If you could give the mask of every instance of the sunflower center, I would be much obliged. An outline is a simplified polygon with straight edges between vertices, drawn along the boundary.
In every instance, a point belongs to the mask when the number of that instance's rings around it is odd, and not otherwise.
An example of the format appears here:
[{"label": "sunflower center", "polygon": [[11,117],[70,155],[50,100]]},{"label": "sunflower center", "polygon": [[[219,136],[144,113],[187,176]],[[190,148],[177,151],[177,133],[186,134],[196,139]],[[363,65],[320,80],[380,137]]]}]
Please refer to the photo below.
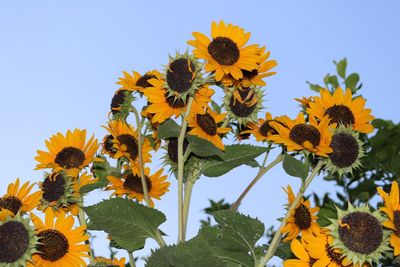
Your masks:
[{"label": "sunflower center", "polygon": [[212,40],[208,46],[208,51],[209,53],[213,58],[215,60],[221,65],[232,65],[236,63],[239,59],[240,55],[240,52],[238,47],[236,43],[231,39],[227,37],[217,37]]},{"label": "sunflower center", "polygon": [[393,222],[396,229],[397,234],[400,233],[400,210],[395,210],[394,213],[394,218]]},{"label": "sunflower center", "polygon": [[213,136],[215,136],[217,133],[217,127],[218,127],[215,121],[211,115],[207,113],[203,114],[204,115],[198,114],[196,115],[197,119],[197,123],[203,131],[205,131],[208,135]]},{"label": "sunflower center", "polygon": [[25,226],[20,222],[14,221],[10,221],[5,223],[0,226],[0,264],[2,267],[4,263],[12,263],[16,261],[22,257],[28,248],[29,244],[29,235],[27,230]]},{"label": "sunflower center", "polygon": [[129,134],[128,134],[117,135],[117,139],[120,144],[125,146],[126,151],[129,155],[131,160],[135,160],[137,158],[138,154],[138,145],[137,141],[135,137]]},{"label": "sunflower center", "polygon": [[116,110],[125,102],[126,99],[125,90],[121,90],[114,94],[114,95],[111,102],[111,111],[113,115],[116,115],[119,111],[120,110]]},{"label": "sunflower center", "polygon": [[355,137],[350,134],[346,133],[338,133],[333,135],[330,146],[332,147],[333,151],[329,156],[330,159],[334,165],[340,168],[344,168],[349,167],[354,163],[355,163],[358,157],[359,153],[359,146],[357,141]]},{"label": "sunflower center", "polygon": [[149,82],[150,79],[157,78],[155,75],[150,75],[146,74],[142,76],[137,80],[137,81],[135,85],[143,88],[149,87],[153,87],[152,86]]},{"label": "sunflower center", "polygon": [[289,134],[289,138],[296,143],[300,145],[302,145],[307,141],[313,145],[313,147],[317,147],[320,142],[321,137],[320,133],[317,128],[311,125],[307,124],[296,124],[291,130]]},{"label": "sunflower center", "polygon": [[238,129],[237,139],[240,140],[244,140],[249,139],[250,135],[250,133],[243,133],[243,131],[252,130],[248,127],[243,125],[240,125]]},{"label": "sunflower center", "polygon": [[366,212],[352,212],[342,218],[342,225],[344,226],[339,226],[339,237],[346,247],[355,252],[363,254],[369,254],[375,251],[380,245],[383,239],[383,230],[381,225],[378,219],[372,215]]},{"label": "sunflower center", "polygon": [[[130,174],[125,178],[123,185],[123,189],[124,188],[128,190],[143,194],[144,194],[143,189],[141,178],[138,175]],[[152,184],[150,180],[149,177],[145,176],[147,188],[150,193],[152,186]]]},{"label": "sunflower center", "polygon": [[276,132],[274,128],[270,126],[269,122],[271,121],[266,121],[260,126],[259,131],[259,132],[262,136],[266,137],[270,134],[276,134]]},{"label": "sunflower center", "polygon": [[[178,138],[170,138],[168,144],[168,149],[167,149],[170,160],[176,163],[178,162]],[[183,154],[185,154],[188,144],[188,142],[186,138],[185,137],[183,144]]]},{"label": "sunflower center", "polygon": [[181,58],[174,61],[169,64],[169,68],[166,75],[166,80],[170,88],[174,91],[180,93],[186,92],[190,89],[192,81],[194,74],[195,67],[193,63],[187,59]]},{"label": "sunflower center", "polygon": [[325,250],[331,262],[335,263],[339,266],[345,266],[342,263],[343,256],[342,254],[337,252],[327,244],[325,246]]},{"label": "sunflower center", "polygon": [[14,196],[6,196],[1,198],[0,199],[0,210],[2,209],[6,209],[12,212],[14,213],[12,214],[17,214],[22,205],[22,203],[20,199]]},{"label": "sunflower center", "polygon": [[103,146],[105,151],[107,151],[110,155],[114,155],[117,151],[116,150],[113,146],[113,141],[114,139],[112,135],[107,135],[104,140]]},{"label": "sunflower center", "polygon": [[53,262],[58,260],[65,256],[68,252],[69,248],[69,243],[67,238],[64,234],[57,230],[53,229],[49,229],[41,232],[37,235],[39,239],[39,245],[37,245],[37,249],[40,253],[39,254],[42,259]]},{"label": "sunflower center", "polygon": [[186,106],[188,99],[187,97],[186,100],[184,100],[181,98],[176,98],[173,94],[172,96],[168,96],[168,93],[165,94],[166,101],[170,107],[175,108],[182,108]]},{"label": "sunflower center", "polygon": [[55,162],[56,163],[62,167],[68,169],[74,168],[78,168],[83,164],[85,159],[85,155],[83,151],[77,148],[73,147],[65,147],[56,155]]},{"label": "sunflower center", "polygon": [[346,126],[347,126],[351,125],[355,123],[355,120],[354,115],[350,109],[350,108],[344,105],[340,104],[341,105],[334,105],[325,111],[325,115],[329,115],[330,120],[331,118],[331,123],[341,123]]},{"label": "sunflower center", "polygon": [[46,177],[42,184],[43,199],[44,199],[49,202],[57,201],[64,195],[65,191],[65,186],[66,184],[64,176],[60,173],[55,173],[57,174],[51,174],[50,176]]},{"label": "sunflower center", "polygon": [[246,117],[252,114],[256,107],[256,103],[250,106],[246,103],[250,103],[254,100],[255,96],[254,92],[249,88],[246,88],[242,90],[238,90],[238,91],[242,100],[246,99],[247,100],[242,102],[244,103],[242,103],[236,99],[235,99],[234,95],[231,96],[229,105],[231,110],[236,116],[241,117]]},{"label": "sunflower center", "polygon": [[259,70],[255,69],[250,71],[244,70],[242,70],[242,71],[244,78],[251,79],[257,76],[258,75],[258,71]]},{"label": "sunflower center", "polygon": [[309,261],[309,267],[312,267],[313,265],[317,260],[313,258],[310,258]]},{"label": "sunflower center", "polygon": [[296,207],[295,212],[294,216],[295,220],[295,224],[302,230],[310,229],[312,220],[311,214],[308,208],[303,204],[302,204],[297,208]]}]

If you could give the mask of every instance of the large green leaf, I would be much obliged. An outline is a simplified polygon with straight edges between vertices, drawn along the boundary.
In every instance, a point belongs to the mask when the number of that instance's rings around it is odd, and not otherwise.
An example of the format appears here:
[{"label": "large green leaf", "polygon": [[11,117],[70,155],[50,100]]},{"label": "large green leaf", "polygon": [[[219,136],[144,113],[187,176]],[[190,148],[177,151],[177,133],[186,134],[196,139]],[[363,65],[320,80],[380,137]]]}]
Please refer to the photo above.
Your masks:
[{"label": "large green leaf", "polygon": [[309,170],[309,165],[305,164],[288,154],[285,154],[284,160],[283,163],[283,168],[287,174],[291,175],[292,176],[298,177],[304,180],[307,178]]},{"label": "large green leaf", "polygon": [[227,173],[231,170],[243,164],[247,164],[260,155],[269,149],[266,147],[262,147],[245,144],[236,144],[232,145],[225,146],[225,152],[221,159],[208,159],[204,165],[202,169],[202,173],[207,176],[212,177],[217,177]]},{"label": "large green leaf", "polygon": [[166,139],[174,137],[179,137],[180,131],[180,127],[174,120],[170,119],[167,120],[159,125],[158,128],[157,135],[159,139]]},{"label": "large green leaf", "polygon": [[192,153],[193,153],[200,157],[206,157],[213,156],[215,155],[219,157],[223,157],[224,153],[222,151],[207,140],[191,135],[187,135],[186,138],[189,142]]},{"label": "large green leaf", "polygon": [[166,219],[164,214],[157,210],[145,206],[131,200],[119,198],[115,198],[113,199],[105,200],[95,205],[84,208],[84,209],[90,220],[90,230],[102,230],[111,235],[114,241],[121,247],[129,251],[134,251],[143,248],[145,244],[145,240],[150,237],[154,239],[158,230],[159,225],[163,223]]}]

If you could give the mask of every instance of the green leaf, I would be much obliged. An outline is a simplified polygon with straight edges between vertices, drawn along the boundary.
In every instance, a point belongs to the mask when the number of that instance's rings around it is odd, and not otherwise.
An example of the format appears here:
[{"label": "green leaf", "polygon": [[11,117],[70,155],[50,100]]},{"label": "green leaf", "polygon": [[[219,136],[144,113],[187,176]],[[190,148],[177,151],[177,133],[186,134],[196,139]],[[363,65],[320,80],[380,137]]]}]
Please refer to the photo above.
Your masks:
[{"label": "green leaf", "polygon": [[218,113],[221,113],[221,106],[220,106],[213,100],[211,100],[211,105],[213,110]]},{"label": "green leaf", "polygon": [[246,164],[268,150],[268,147],[262,147],[245,144],[235,144],[226,146],[225,147],[225,154],[219,159],[208,159],[204,165],[202,169],[203,174],[209,177],[217,177],[223,175],[227,173],[231,170],[243,164]]},{"label": "green leaf", "polygon": [[102,180],[95,183],[89,184],[88,184],[80,188],[79,192],[81,193],[79,194],[85,194],[97,189],[100,189],[106,187],[108,185],[108,181],[106,180]]},{"label": "green leaf", "polygon": [[170,119],[167,120],[159,125],[158,128],[157,134],[159,139],[166,139],[174,137],[179,137],[180,131],[180,127],[174,120]]},{"label": "green leaf", "polygon": [[249,162],[245,163],[245,165],[255,168],[260,167],[260,165],[257,160],[253,159],[252,158]]},{"label": "green leaf", "polygon": [[321,86],[317,84],[313,84],[308,81],[305,82],[309,85],[309,86],[311,90],[318,92],[323,88]]},{"label": "green leaf", "polygon": [[333,85],[334,88],[337,88],[339,85],[338,79],[336,75],[331,75],[333,76],[328,76],[327,82],[332,85]]},{"label": "green leaf", "polygon": [[186,138],[189,142],[192,153],[193,153],[200,157],[205,157],[214,156],[223,157],[224,153],[210,142],[207,140],[198,137],[193,135],[187,135]]},{"label": "green leaf", "polygon": [[347,59],[345,58],[343,58],[343,59],[339,61],[336,65],[337,72],[340,77],[344,79],[346,78]]},{"label": "green leaf", "polygon": [[142,205],[136,202],[127,199],[117,198],[112,198],[114,199],[105,200],[95,205],[84,208],[84,209],[90,220],[90,230],[102,230],[111,235],[117,245],[129,251],[134,251],[143,248],[145,244],[145,240],[150,237],[154,239],[158,230],[159,225],[163,223],[166,219],[164,214],[157,210]]},{"label": "green leaf", "polygon": [[291,248],[290,247],[290,243],[288,242],[286,243],[280,243],[276,250],[275,255],[276,256],[282,259],[282,260],[286,260],[291,258],[292,254]]},{"label": "green leaf", "polygon": [[305,164],[288,154],[285,154],[285,155],[283,163],[283,168],[288,175],[301,178],[303,181],[307,178],[309,170],[309,165]]},{"label": "green leaf", "polygon": [[353,94],[354,93],[357,91],[356,86],[360,79],[359,75],[356,73],[352,73],[346,78],[345,82],[346,88],[350,88]]}]

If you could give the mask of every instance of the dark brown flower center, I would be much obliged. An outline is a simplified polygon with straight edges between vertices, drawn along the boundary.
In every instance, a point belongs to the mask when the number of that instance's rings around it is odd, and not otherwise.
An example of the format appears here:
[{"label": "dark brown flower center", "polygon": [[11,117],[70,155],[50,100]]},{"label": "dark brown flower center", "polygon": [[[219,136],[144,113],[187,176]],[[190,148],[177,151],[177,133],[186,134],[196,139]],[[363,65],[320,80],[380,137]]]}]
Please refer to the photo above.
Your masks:
[{"label": "dark brown flower center", "polygon": [[289,138],[296,143],[300,145],[304,145],[304,142],[308,141],[309,142],[315,147],[319,145],[321,137],[320,133],[317,128],[311,125],[307,124],[296,124],[291,130],[289,134]]},{"label": "dark brown flower center", "polygon": [[396,234],[399,235],[400,231],[400,210],[395,210],[394,213],[394,218],[393,222],[395,226],[396,230]]},{"label": "dark brown flower center", "polygon": [[60,173],[54,173],[47,177],[46,177],[42,184],[43,199],[44,199],[49,202],[58,201],[65,193],[65,188],[66,184],[65,177]]},{"label": "dark brown flower center", "polygon": [[251,71],[243,70],[242,71],[244,78],[251,79],[257,76],[258,75],[258,71],[259,70],[255,69]]},{"label": "dark brown flower center", "polygon": [[325,115],[329,115],[330,120],[331,119],[330,123],[341,123],[346,126],[348,126],[354,124],[355,122],[354,114],[352,112],[349,107],[346,106],[341,104],[342,105],[334,105],[325,111]]},{"label": "dark brown flower center", "polygon": [[73,147],[65,147],[56,155],[55,162],[56,163],[65,169],[78,168],[83,164],[85,160],[85,156],[84,152],[80,149]]},{"label": "dark brown flower center", "polygon": [[[122,187],[128,190],[143,194],[143,187],[141,179],[141,177],[137,175],[131,174],[129,174],[125,179]],[[152,186],[151,179],[150,181],[149,177],[146,176],[145,175],[147,188],[150,193]]]},{"label": "dark brown flower center", "polygon": [[138,154],[138,143],[135,137],[129,134],[127,134],[117,135],[117,139],[120,144],[120,145],[124,145],[127,153],[129,154],[130,160],[134,160],[137,158]]},{"label": "dark brown flower center", "polygon": [[313,258],[310,257],[309,262],[309,267],[312,267],[313,265],[317,260]]},{"label": "dark brown flower center", "polygon": [[366,212],[352,212],[342,218],[342,226],[339,226],[339,237],[346,247],[352,251],[363,254],[369,254],[374,252],[380,245],[382,241],[383,237],[383,230],[381,225],[378,219],[372,215]]},{"label": "dark brown flower center", "polygon": [[155,79],[158,78],[154,75],[150,75],[146,74],[142,76],[137,80],[137,81],[135,85],[143,88],[149,87],[153,87],[152,86],[149,82],[149,80],[155,78]]},{"label": "dark brown flower center", "polygon": [[115,110],[117,109],[125,102],[126,98],[126,90],[120,90],[113,96],[110,107],[111,109],[112,114],[115,115],[119,113],[119,110]]},{"label": "dark brown flower center", "polygon": [[181,58],[174,61],[169,64],[169,68],[166,75],[166,80],[168,85],[170,89],[176,92],[181,93],[185,92],[190,89],[191,85],[194,75],[195,67],[193,63],[187,59]]},{"label": "dark brown flower center", "polygon": [[108,152],[111,156],[116,155],[114,154],[118,151],[113,147],[113,141],[114,139],[112,135],[108,135],[104,138],[104,142],[103,144],[104,150]]},{"label": "dark brown flower center", "polygon": [[243,131],[251,130],[250,129],[250,128],[246,126],[240,125],[238,126],[238,130],[237,139],[240,140],[244,140],[249,139],[250,135],[250,133],[243,133]]},{"label": "dark brown flower center", "polygon": [[256,97],[253,90],[249,88],[245,88],[242,90],[238,90],[238,92],[242,100],[247,100],[242,103],[236,99],[235,99],[234,95],[231,96],[229,106],[233,114],[234,114],[239,117],[247,117],[253,113],[256,107],[256,104],[249,106],[247,105]]},{"label": "dark brown flower center", "polygon": [[175,108],[182,108],[186,106],[188,99],[187,97],[185,101],[181,98],[176,98],[173,94],[172,96],[168,96],[168,93],[165,94],[166,101],[170,107]]},{"label": "dark brown flower center", "polygon": [[211,136],[215,136],[217,133],[217,127],[218,127],[215,121],[211,115],[207,113],[203,114],[204,115],[198,114],[196,115],[197,119],[197,123],[201,129],[209,135]]},{"label": "dark brown flower center", "polygon": [[262,136],[267,137],[269,135],[273,134],[277,134],[276,130],[268,123],[271,121],[266,121],[260,126],[259,131],[259,132]]},{"label": "dark brown flower center", "polygon": [[[170,160],[176,163],[178,162],[178,138],[170,138],[168,143],[168,147],[167,149]],[[186,138],[185,137],[183,144],[183,154],[185,154],[188,144],[188,142]]]},{"label": "dark brown flower center", "polygon": [[303,204],[302,204],[297,208],[296,207],[295,212],[294,216],[295,220],[295,224],[302,230],[310,229],[312,220],[311,214],[308,208]]},{"label": "dark brown flower center", "polygon": [[213,58],[215,60],[221,65],[232,65],[236,63],[239,59],[240,55],[240,52],[238,47],[236,43],[231,39],[227,37],[217,37],[212,40],[208,46],[208,51],[209,53]]},{"label": "dark brown flower center", "polygon": [[327,255],[331,262],[336,263],[338,266],[345,267],[342,263],[343,259],[343,255],[342,254],[337,252],[327,244],[325,246],[325,250],[327,254]]},{"label": "dark brown flower center", "polygon": [[17,214],[22,205],[22,203],[20,199],[14,196],[5,196],[1,198],[0,199],[0,210],[2,209],[6,209],[10,211],[14,214]]},{"label": "dark brown flower center", "polygon": [[39,239],[39,245],[37,245],[37,250],[39,251],[39,255],[42,259],[53,262],[58,260],[65,256],[68,252],[69,248],[69,244],[68,240],[64,234],[57,230],[53,229],[48,229],[50,230],[45,230],[41,232],[37,235]]},{"label": "dark brown flower center", "polygon": [[358,157],[359,153],[359,146],[357,141],[355,137],[350,134],[346,133],[338,133],[333,135],[330,146],[332,147],[333,151],[329,156],[330,159],[334,165],[340,168],[344,168],[349,167],[354,163],[355,163]]},{"label": "dark brown flower center", "polygon": [[24,225],[20,222],[14,221],[10,221],[5,223],[0,226],[0,265],[4,266],[3,264],[9,263],[13,263],[21,258],[27,250],[29,246],[29,235],[27,230]]}]

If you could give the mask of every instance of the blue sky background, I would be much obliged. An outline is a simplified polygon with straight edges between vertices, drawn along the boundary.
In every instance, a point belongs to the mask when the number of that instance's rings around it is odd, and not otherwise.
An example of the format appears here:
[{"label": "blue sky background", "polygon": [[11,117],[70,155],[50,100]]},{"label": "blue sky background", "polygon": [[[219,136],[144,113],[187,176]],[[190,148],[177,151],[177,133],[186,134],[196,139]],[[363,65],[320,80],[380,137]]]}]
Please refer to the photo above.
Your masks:
[{"label": "blue sky background", "polygon": [[[176,49],[184,51],[193,31],[198,31],[209,34],[211,22],[220,19],[239,25],[252,33],[251,42],[266,45],[271,52],[271,57],[279,62],[278,75],[269,78],[265,99],[266,109],[274,115],[287,114],[294,117],[299,110],[292,98],[312,95],[305,81],[319,82],[327,72],[334,72],[332,61],[347,57],[349,62],[348,69],[360,73],[364,86],[362,93],[368,100],[367,106],[372,108],[375,117],[400,121],[398,76],[400,59],[399,16],[400,4],[396,1],[208,1],[189,2],[157,1],[146,2],[122,1],[97,1],[3,1],[0,5],[0,99],[1,119],[0,144],[1,194],[5,192],[7,184],[19,176],[24,180],[38,181],[42,179],[42,171],[34,171],[36,150],[45,148],[43,142],[56,132],[74,128],[85,128],[100,140],[106,132],[99,126],[105,124],[111,98],[117,87],[115,83],[122,70],[144,72],[150,69],[160,69],[168,60],[168,53],[173,54]],[[248,196],[240,208],[241,212],[257,217],[268,226],[274,223],[284,212],[282,205],[287,201],[281,187],[290,184],[297,189],[300,181],[283,173],[281,167],[277,167],[265,176]],[[209,198],[217,200],[221,198],[234,201],[255,175],[257,170],[243,167],[218,179],[202,178],[195,186],[189,222],[188,237],[194,236],[198,230],[199,220],[205,217],[201,210],[207,205]],[[177,221],[175,180],[171,179],[171,190],[156,206],[168,216],[168,222],[162,225],[162,230],[170,235],[167,239],[170,244],[176,240]],[[322,193],[333,189],[332,184],[318,180],[309,189]],[[96,242],[95,248],[99,255],[107,255],[105,239]],[[135,256],[144,256],[155,243],[150,240],[146,250],[137,252]],[[97,202],[103,194],[95,192],[87,203]],[[157,160],[152,166],[161,166]]]}]

